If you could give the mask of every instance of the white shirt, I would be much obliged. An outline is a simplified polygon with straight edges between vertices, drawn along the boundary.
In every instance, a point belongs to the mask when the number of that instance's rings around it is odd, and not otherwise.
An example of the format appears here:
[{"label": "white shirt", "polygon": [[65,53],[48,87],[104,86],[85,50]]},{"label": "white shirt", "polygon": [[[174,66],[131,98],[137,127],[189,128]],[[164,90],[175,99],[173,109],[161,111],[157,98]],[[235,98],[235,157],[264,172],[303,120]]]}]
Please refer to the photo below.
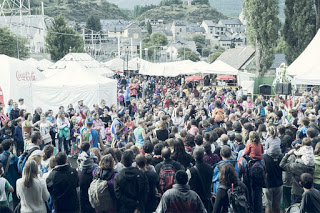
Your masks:
[{"label": "white shirt", "polygon": [[21,110],[24,109],[22,110],[27,110],[27,108],[25,104],[22,105],[18,104],[18,108]]}]

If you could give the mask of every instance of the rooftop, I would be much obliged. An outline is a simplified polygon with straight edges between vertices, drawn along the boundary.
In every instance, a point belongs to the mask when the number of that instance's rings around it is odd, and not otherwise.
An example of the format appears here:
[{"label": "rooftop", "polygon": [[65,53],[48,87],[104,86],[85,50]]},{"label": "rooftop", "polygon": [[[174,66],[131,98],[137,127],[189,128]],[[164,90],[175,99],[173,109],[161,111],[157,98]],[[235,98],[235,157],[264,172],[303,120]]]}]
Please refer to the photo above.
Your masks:
[{"label": "rooftop", "polygon": [[218,22],[221,22],[221,24],[226,25],[243,25],[241,21],[238,19],[223,19]]},{"label": "rooftop", "polygon": [[219,56],[217,60],[220,60],[228,64],[237,69],[239,69],[254,55],[255,51],[255,49],[251,47],[247,46],[247,47],[238,48],[234,48],[227,50]]}]

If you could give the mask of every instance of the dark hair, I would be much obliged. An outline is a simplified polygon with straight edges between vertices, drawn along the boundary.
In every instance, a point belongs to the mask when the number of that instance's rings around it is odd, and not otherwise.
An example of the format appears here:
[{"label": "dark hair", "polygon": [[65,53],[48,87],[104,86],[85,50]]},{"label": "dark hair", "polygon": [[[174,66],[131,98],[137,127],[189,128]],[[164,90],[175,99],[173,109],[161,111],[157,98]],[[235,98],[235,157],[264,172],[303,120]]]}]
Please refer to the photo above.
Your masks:
[{"label": "dark hair", "polygon": [[41,135],[39,131],[34,131],[33,133],[32,131],[31,137],[31,141],[32,143],[36,143],[39,138],[40,140],[41,136]]},{"label": "dark hair", "polygon": [[161,155],[161,151],[163,147],[164,146],[160,143],[159,143],[155,145],[154,148],[154,155]]},{"label": "dark hair", "polygon": [[32,115],[29,113],[25,113],[25,117],[24,115],[25,120],[28,120],[29,115]]},{"label": "dark hair", "polygon": [[292,109],[288,112],[291,113],[292,117],[296,118],[298,115],[298,111],[293,109]]},{"label": "dark hair", "polygon": [[205,151],[205,152],[207,155],[211,155],[212,153],[211,148],[211,144],[207,142],[206,141],[203,145],[203,147]]},{"label": "dark hair", "polygon": [[174,150],[172,154],[175,158],[178,162],[185,162],[187,159],[187,153],[186,153],[184,145],[182,141],[180,140],[176,140],[174,143]]},{"label": "dark hair", "polygon": [[122,156],[122,157],[121,161],[124,166],[126,167],[130,167],[132,165],[134,158],[134,154],[132,150],[125,150]]},{"label": "dark hair", "polygon": [[195,159],[197,162],[201,162],[203,161],[204,153],[205,152],[203,147],[196,147],[194,150],[193,155]]},{"label": "dark hair", "polygon": [[307,146],[311,146],[312,144],[312,142],[310,138],[304,138],[302,141],[302,145]]},{"label": "dark hair", "polygon": [[218,138],[222,136],[221,135],[225,133],[224,129],[219,127],[220,128],[216,128],[213,130],[216,134],[217,132]]},{"label": "dark hair", "polygon": [[230,132],[227,134],[230,141],[234,141],[235,139],[235,133],[234,132]]},{"label": "dark hair", "polygon": [[20,117],[24,115],[23,114],[26,110],[25,109],[21,109],[19,112],[19,115]]},{"label": "dark hair", "polygon": [[165,147],[164,147],[161,152],[162,157],[165,159],[170,159],[171,154],[171,150],[169,148]]},{"label": "dark hair", "polygon": [[218,139],[219,138],[217,133],[213,131],[214,132],[211,132],[210,141],[211,145],[214,141],[215,143]]},{"label": "dark hair", "polygon": [[219,180],[219,181],[221,185],[230,186],[233,184],[236,184],[238,181],[236,172],[234,167],[229,163],[225,163],[220,167]]},{"label": "dark hair", "polygon": [[143,168],[144,168],[146,164],[146,160],[144,155],[142,154],[138,154],[135,159],[135,161],[138,167]]},{"label": "dark hair", "polygon": [[311,189],[313,185],[313,176],[311,174],[307,173],[303,173],[300,177],[301,181],[302,188],[303,187],[307,189]]},{"label": "dark hair", "polygon": [[116,163],[121,161],[121,159],[122,155],[120,150],[116,148],[113,148],[114,156],[117,158],[113,160],[116,162]]},{"label": "dark hair", "polygon": [[312,128],[308,128],[307,133],[307,135],[311,138],[315,138],[317,136],[317,132],[314,128],[310,127]]},{"label": "dark hair", "polygon": [[115,154],[114,149],[112,148],[107,148],[103,151],[102,155],[104,155],[111,154],[114,159],[115,163],[118,163],[119,161],[116,155]]},{"label": "dark hair", "polygon": [[153,151],[154,146],[153,145],[150,141],[145,141],[142,148],[145,153],[152,153]]},{"label": "dark hair", "polygon": [[223,108],[222,107],[221,101],[217,101],[219,100],[215,101],[215,107],[219,108]]},{"label": "dark hair", "polygon": [[11,139],[6,139],[4,140],[3,140],[1,144],[3,148],[3,150],[8,151],[12,145],[12,143]]},{"label": "dark hair", "polygon": [[271,138],[275,138],[277,134],[276,129],[274,126],[270,126],[268,127],[268,131],[270,134]]},{"label": "dark hair", "polygon": [[194,147],[192,146],[194,146],[194,142],[195,136],[191,134],[187,134],[185,138],[185,142],[186,146]]},{"label": "dark hair", "polygon": [[221,148],[220,153],[221,157],[228,158],[230,158],[231,154],[231,148],[227,145],[223,145]]},{"label": "dark hair", "polygon": [[44,161],[50,158],[52,155],[54,151],[54,147],[51,145],[46,145],[43,150],[43,155],[42,157]]},{"label": "dark hair", "polygon": [[195,119],[191,119],[190,124],[192,125],[196,125],[197,123]]},{"label": "dark hair", "polygon": [[278,132],[280,135],[284,135],[285,134],[285,130],[286,130],[284,125],[279,125],[277,128]]},{"label": "dark hair", "polygon": [[196,145],[201,146],[203,143],[203,137],[200,135],[196,135],[194,141]]},{"label": "dark hair", "polygon": [[67,154],[66,156],[65,152],[58,152],[55,156],[55,160],[57,164],[58,165],[62,165],[66,164],[67,160]]},{"label": "dark hair", "polygon": [[188,180],[188,176],[186,172],[182,170],[180,170],[176,172],[175,176],[175,180],[177,184],[181,184],[183,185],[187,184]]},{"label": "dark hair", "polygon": [[81,147],[82,151],[86,152],[89,151],[90,147],[90,143],[88,142],[82,142]]},{"label": "dark hair", "polygon": [[309,121],[308,117],[303,117],[301,120],[304,126],[308,126],[309,125]]},{"label": "dark hair", "polygon": [[240,134],[236,134],[235,137],[235,141],[240,142],[242,142],[242,135]]}]

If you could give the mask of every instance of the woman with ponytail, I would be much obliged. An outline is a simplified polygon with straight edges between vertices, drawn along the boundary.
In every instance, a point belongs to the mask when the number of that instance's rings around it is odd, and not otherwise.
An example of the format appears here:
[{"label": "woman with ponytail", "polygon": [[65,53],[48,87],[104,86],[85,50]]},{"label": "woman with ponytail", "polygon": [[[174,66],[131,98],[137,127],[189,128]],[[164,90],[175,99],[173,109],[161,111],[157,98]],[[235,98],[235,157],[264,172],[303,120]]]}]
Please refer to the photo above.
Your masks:
[{"label": "woman with ponytail", "polygon": [[265,152],[267,154],[272,157],[278,157],[281,153],[281,141],[279,137],[277,135],[277,129],[272,125],[271,125],[267,127],[267,133],[268,136],[264,144]]},{"label": "woman with ponytail", "polygon": [[21,206],[20,213],[27,213],[31,212],[36,213],[40,213],[47,212],[45,202],[49,199],[50,195],[47,189],[46,184],[44,180],[38,178],[38,164],[33,160],[29,159],[26,163],[23,170],[23,174],[22,178],[18,179],[16,187],[17,195],[20,200]]}]

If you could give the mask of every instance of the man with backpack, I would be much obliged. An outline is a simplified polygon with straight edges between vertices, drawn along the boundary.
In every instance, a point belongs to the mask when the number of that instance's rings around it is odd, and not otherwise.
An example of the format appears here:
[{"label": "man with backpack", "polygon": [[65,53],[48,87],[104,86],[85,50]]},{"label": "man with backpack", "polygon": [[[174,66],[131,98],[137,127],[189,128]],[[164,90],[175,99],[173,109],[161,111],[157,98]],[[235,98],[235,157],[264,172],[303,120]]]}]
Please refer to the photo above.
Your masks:
[{"label": "man with backpack", "polygon": [[159,175],[160,181],[159,186],[160,184],[160,189],[161,193],[164,193],[166,190],[171,189],[174,183],[174,177],[176,172],[180,170],[185,170],[184,166],[182,165],[178,162],[171,159],[171,150],[168,148],[166,147],[162,149],[161,153],[164,160],[164,161],[156,165],[155,169],[157,174]]},{"label": "man with backpack", "polygon": [[63,152],[59,152],[55,157],[57,165],[50,173],[46,181],[47,187],[52,199],[54,207],[54,212],[58,213],[62,213],[66,212],[71,213],[79,213],[79,201],[76,188],[79,186],[79,181],[78,174],[76,169],[70,167],[69,163],[67,161],[67,155]]},{"label": "man with backpack", "polygon": [[199,147],[194,149],[193,155],[195,159],[195,166],[187,170],[188,177],[189,179],[189,183],[190,189],[196,192],[200,197],[204,205],[208,212],[212,212],[211,195],[211,183],[213,175],[213,167],[203,161],[204,153],[204,149],[201,147]]},{"label": "man with backpack", "polygon": [[179,212],[186,212],[184,213],[190,212],[205,213],[207,212],[198,194],[191,190],[187,184],[188,180],[188,176],[186,172],[182,170],[175,172],[175,183],[172,189],[170,189],[164,193],[158,206],[156,210],[156,213]]},{"label": "man with backpack", "polygon": [[2,163],[4,171],[3,177],[5,177],[13,188],[14,188],[14,192],[12,193],[13,201],[13,207],[15,208],[19,202],[19,199],[17,198],[16,191],[16,180],[20,178],[20,174],[18,172],[17,161],[18,163],[18,158],[15,154],[10,153],[12,149],[12,141],[9,139],[5,139],[1,144],[4,151],[0,154],[0,163]]},{"label": "man with backpack", "polygon": [[125,166],[115,178],[114,183],[115,194],[118,200],[118,213],[133,213],[145,212],[145,207],[149,190],[148,180],[144,172],[135,167],[131,167],[134,159],[134,153],[130,150],[128,150],[123,153],[121,163]]}]

